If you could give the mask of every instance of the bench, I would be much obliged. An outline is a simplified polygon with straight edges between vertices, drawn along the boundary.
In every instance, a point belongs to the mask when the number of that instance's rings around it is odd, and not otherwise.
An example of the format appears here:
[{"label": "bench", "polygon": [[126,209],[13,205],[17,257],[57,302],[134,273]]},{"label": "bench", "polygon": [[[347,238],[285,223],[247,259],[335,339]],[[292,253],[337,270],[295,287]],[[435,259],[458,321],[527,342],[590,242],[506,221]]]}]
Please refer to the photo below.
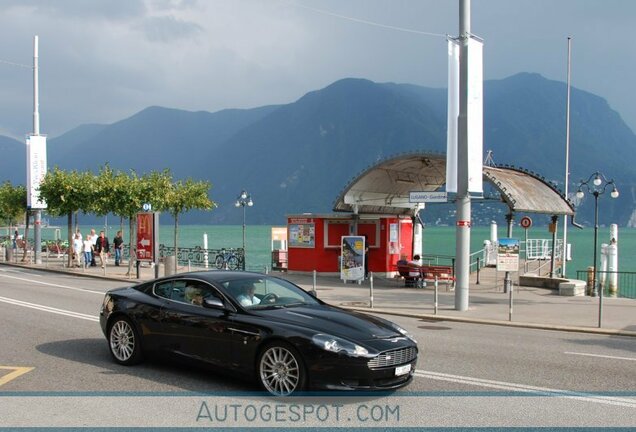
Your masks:
[{"label": "bench", "polygon": [[455,282],[455,277],[452,266],[434,265],[425,265],[419,266],[403,261],[398,261],[397,266],[397,270],[400,276],[404,278],[405,282],[405,287],[421,287],[423,283],[429,281],[440,280],[448,282]]}]

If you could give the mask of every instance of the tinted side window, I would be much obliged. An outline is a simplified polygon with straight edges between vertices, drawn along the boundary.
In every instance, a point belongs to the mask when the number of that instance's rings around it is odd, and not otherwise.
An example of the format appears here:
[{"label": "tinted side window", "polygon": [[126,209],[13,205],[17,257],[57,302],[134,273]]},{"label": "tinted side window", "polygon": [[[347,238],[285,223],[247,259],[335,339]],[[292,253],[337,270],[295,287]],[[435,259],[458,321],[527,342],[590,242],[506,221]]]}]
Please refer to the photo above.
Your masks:
[{"label": "tinted side window", "polygon": [[156,284],[155,283],[154,290],[155,294],[160,297],[167,298],[165,299],[170,299],[173,282],[171,281],[166,281],[168,282],[164,282]]}]

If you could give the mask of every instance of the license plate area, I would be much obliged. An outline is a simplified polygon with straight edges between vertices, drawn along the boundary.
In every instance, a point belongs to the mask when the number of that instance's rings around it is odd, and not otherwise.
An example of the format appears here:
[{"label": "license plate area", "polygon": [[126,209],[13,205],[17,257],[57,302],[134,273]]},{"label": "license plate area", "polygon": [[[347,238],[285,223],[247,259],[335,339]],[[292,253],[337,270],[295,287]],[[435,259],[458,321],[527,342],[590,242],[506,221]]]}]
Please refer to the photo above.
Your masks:
[{"label": "license plate area", "polygon": [[399,366],[395,368],[395,376],[401,376],[409,373],[411,370],[412,365],[410,364],[406,364],[408,365]]}]

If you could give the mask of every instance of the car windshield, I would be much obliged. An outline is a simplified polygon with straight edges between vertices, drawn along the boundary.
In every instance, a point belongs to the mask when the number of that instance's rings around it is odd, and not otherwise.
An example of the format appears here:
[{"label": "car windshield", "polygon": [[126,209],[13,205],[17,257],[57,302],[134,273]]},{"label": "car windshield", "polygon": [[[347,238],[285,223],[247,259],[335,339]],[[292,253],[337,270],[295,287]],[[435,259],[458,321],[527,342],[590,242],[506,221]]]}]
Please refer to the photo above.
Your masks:
[{"label": "car windshield", "polygon": [[222,283],[227,293],[230,294],[239,305],[246,309],[259,309],[272,308],[291,307],[310,304],[311,305],[318,304],[317,300],[303,290],[291,283],[282,279],[263,277],[246,277],[241,279],[235,279],[228,281]]}]

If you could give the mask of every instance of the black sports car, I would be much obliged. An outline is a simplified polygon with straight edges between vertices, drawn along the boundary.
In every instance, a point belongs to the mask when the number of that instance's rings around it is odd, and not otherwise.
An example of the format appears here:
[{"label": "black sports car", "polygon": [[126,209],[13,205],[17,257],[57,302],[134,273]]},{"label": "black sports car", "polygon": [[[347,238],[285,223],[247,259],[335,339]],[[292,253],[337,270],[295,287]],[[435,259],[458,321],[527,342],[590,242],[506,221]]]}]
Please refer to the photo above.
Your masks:
[{"label": "black sports car", "polygon": [[208,271],[179,274],[143,283],[132,287],[115,289],[106,293],[100,313],[100,323],[113,358],[118,364],[133,365],[153,351],[166,351],[255,377],[268,392],[277,395],[286,395],[305,389],[394,389],[408,384],[412,379],[418,352],[417,344],[406,331],[390,321],[330,306],[299,287],[283,279],[250,272]]}]

